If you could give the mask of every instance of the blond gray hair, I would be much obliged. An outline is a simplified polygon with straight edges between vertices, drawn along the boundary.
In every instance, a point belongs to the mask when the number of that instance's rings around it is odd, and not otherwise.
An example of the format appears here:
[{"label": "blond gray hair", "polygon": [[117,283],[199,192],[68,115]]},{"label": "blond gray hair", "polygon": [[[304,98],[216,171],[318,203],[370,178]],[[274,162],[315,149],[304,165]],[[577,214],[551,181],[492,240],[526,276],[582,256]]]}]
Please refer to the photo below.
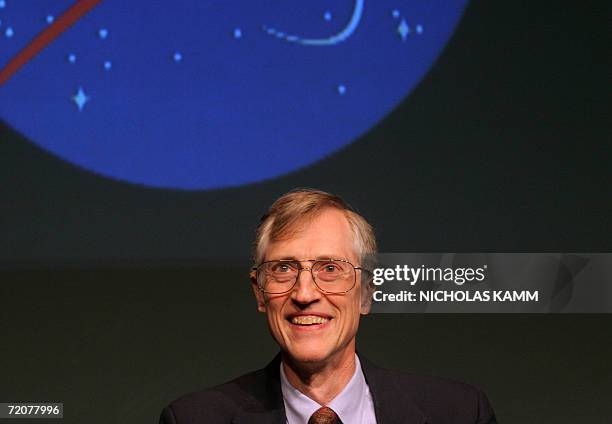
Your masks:
[{"label": "blond gray hair", "polygon": [[253,245],[253,259],[256,266],[262,262],[267,248],[270,242],[277,241],[291,234],[295,229],[297,225],[314,218],[325,209],[333,208],[343,212],[352,230],[355,250],[361,262],[365,257],[375,255],[377,250],[376,241],[372,226],[346,202],[339,196],[319,190],[307,188],[299,188],[284,194],[273,203],[266,214],[262,216],[256,230],[256,235]]}]

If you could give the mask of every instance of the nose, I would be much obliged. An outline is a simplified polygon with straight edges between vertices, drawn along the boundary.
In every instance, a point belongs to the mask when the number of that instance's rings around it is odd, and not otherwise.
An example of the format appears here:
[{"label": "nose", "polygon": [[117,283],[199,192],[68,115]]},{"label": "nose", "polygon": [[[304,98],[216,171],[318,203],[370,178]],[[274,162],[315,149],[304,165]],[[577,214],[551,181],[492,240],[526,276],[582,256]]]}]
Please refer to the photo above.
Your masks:
[{"label": "nose", "polygon": [[309,267],[305,267],[301,269],[295,285],[292,290],[291,297],[296,303],[305,304],[309,304],[319,299],[321,293],[316,286]]}]

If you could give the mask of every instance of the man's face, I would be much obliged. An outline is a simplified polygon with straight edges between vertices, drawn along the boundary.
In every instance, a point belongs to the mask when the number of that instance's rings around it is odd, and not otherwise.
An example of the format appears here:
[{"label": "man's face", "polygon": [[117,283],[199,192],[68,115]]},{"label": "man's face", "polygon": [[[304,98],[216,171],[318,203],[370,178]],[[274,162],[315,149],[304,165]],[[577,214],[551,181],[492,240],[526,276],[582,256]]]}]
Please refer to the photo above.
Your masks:
[{"label": "man's face", "polygon": [[[346,294],[325,294],[316,287],[309,271],[302,271],[296,284],[290,292],[283,294],[265,294],[258,290],[253,274],[252,283],[258,302],[259,311],[266,313],[270,331],[284,353],[294,361],[305,363],[324,363],[333,359],[341,360],[353,356],[355,349],[355,339],[361,313],[366,314],[369,309],[369,301],[361,307],[361,296],[360,271],[357,271],[357,282],[354,288]],[[296,260],[333,258],[347,260],[356,266],[360,265],[355,249],[351,228],[343,212],[336,209],[329,208],[322,211],[318,216],[298,227],[294,233],[286,239],[270,243],[264,257],[264,261],[284,259]],[[316,317],[316,322],[323,318],[323,324],[311,324]],[[309,267],[310,263],[304,262],[302,266]]]}]

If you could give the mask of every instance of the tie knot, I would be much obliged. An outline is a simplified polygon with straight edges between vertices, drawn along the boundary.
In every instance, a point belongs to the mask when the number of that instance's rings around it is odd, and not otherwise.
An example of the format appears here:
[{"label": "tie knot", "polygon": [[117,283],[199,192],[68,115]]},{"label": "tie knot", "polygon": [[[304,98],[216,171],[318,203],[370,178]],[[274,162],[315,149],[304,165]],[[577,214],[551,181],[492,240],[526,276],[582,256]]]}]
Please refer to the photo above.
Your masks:
[{"label": "tie knot", "polygon": [[337,414],[330,408],[326,406],[323,406],[313,413],[308,422],[308,424],[340,424],[341,422]]}]

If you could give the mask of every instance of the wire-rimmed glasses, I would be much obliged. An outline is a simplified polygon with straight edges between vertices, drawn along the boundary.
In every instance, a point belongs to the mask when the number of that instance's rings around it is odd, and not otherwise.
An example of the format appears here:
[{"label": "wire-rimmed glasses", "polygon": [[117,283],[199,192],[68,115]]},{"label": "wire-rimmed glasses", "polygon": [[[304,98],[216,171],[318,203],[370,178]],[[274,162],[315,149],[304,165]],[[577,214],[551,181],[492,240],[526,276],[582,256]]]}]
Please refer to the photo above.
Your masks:
[{"label": "wire-rimmed glasses", "polygon": [[[299,278],[300,273],[305,270],[310,271],[313,280],[317,288],[326,294],[344,294],[353,289],[356,283],[356,270],[365,270],[360,267],[356,267],[348,261],[343,259],[321,259],[317,260],[308,259],[304,260],[273,260],[264,262],[251,269],[256,272],[258,286],[261,291],[270,294],[283,294],[292,290]],[[301,266],[305,262],[310,262],[310,267]]]}]

